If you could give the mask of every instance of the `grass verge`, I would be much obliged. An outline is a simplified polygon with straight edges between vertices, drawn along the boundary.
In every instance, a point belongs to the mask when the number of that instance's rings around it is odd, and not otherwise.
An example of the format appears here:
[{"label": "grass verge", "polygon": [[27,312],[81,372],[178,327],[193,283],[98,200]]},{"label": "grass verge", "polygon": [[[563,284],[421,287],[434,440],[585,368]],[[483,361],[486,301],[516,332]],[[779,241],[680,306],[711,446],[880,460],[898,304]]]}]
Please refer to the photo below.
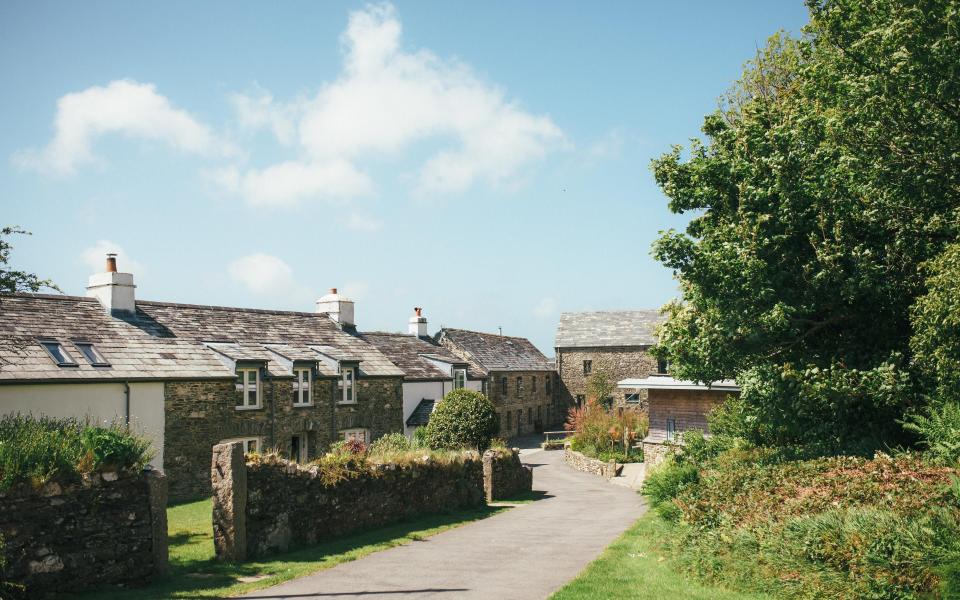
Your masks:
[{"label": "grass verge", "polygon": [[506,509],[497,507],[428,516],[356,534],[337,540],[272,556],[267,559],[238,564],[217,562],[214,555],[211,521],[212,507],[210,499],[168,507],[170,574],[146,587],[124,590],[105,590],[63,597],[81,600],[104,600],[227,597],[274,585],[360,558],[375,552],[417,541],[455,527],[490,516]]},{"label": "grass verge", "polygon": [[768,600],[769,596],[741,593],[701,583],[691,577],[676,571],[663,540],[670,539],[672,525],[662,520],[651,511],[639,520],[610,546],[575,579],[551,596],[551,600],[581,600],[602,599],[659,600],[666,597],[675,600]]}]

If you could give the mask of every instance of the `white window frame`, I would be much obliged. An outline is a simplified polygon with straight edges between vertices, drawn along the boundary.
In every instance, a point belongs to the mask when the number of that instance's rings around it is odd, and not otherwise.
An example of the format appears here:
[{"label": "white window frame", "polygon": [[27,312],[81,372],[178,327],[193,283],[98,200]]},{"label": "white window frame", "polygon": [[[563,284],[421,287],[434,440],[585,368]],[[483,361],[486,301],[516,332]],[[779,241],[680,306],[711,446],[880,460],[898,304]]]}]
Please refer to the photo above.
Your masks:
[{"label": "white window frame", "polygon": [[[59,367],[77,367],[80,365],[63,344],[56,340],[52,339],[40,339],[39,343],[50,358]],[[55,346],[60,355],[64,360],[58,359],[51,349],[47,346]]]},{"label": "white window frame", "polygon": [[352,428],[339,431],[343,442],[355,438],[365,443],[369,443],[369,438],[370,436],[369,429],[365,428]]},{"label": "white window frame", "polygon": [[[341,375],[339,381],[339,385],[341,389],[341,396],[337,404],[357,404],[356,391],[356,371],[355,367],[341,367]],[[350,398],[348,401],[348,392],[349,391]]]},{"label": "white window frame", "polygon": [[638,391],[633,393],[624,393],[624,404],[639,404],[641,401],[641,395]]},{"label": "white window frame", "polygon": [[[294,399],[293,406],[298,407],[308,407],[313,405],[312,398],[312,369],[308,368],[298,367],[293,370],[294,377],[293,386]],[[304,383],[304,373],[307,377]]]},{"label": "white window frame", "polygon": [[223,440],[219,443],[223,444],[239,442],[244,444],[244,453],[259,453],[262,445],[262,437],[239,437],[237,438],[231,438]]},{"label": "white window frame", "polygon": [[[253,410],[262,408],[262,388],[259,368],[238,368],[237,373],[240,380],[237,384],[237,390],[241,392],[242,403],[235,406],[235,410]],[[249,392],[255,391],[256,397],[256,404],[249,404]],[[251,372],[255,373],[255,379],[253,389],[251,390],[248,374]]]},{"label": "white window frame", "polygon": [[461,389],[466,387],[467,375],[466,369],[454,369],[453,378],[454,385],[454,389]]}]

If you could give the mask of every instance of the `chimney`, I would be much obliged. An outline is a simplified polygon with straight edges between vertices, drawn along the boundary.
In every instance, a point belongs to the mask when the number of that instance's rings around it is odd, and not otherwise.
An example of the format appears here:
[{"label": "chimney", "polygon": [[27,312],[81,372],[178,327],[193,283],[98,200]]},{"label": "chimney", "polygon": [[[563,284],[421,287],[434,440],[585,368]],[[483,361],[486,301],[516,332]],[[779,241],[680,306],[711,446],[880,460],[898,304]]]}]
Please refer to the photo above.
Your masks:
[{"label": "chimney", "polygon": [[323,296],[316,301],[316,312],[327,313],[332,320],[337,323],[343,328],[355,327],[354,312],[354,302],[348,298],[339,294],[337,288],[331,288],[329,293]]},{"label": "chimney", "polygon": [[135,299],[133,275],[129,273],[121,273],[117,271],[116,254],[107,254],[105,272],[91,275],[88,280],[87,297],[96,297],[107,312],[112,313],[120,312],[135,313]]},{"label": "chimney", "polygon": [[408,322],[408,333],[420,337],[428,337],[427,322],[427,318],[422,316],[422,307],[414,307],[414,316],[411,316]]}]

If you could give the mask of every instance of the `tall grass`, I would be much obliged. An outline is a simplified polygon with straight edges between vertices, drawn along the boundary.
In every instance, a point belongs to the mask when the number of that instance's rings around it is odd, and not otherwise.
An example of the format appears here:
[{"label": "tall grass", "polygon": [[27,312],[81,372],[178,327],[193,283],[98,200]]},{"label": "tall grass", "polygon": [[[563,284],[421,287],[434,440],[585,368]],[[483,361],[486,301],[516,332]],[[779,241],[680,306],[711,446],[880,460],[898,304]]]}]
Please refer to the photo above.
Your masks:
[{"label": "tall grass", "polygon": [[82,474],[99,470],[141,469],[151,458],[150,443],[117,425],[102,427],[72,418],[56,419],[45,417],[36,418],[17,414],[0,417],[0,489],[7,489],[19,483],[29,482],[35,485],[41,485],[51,480],[76,481]]}]

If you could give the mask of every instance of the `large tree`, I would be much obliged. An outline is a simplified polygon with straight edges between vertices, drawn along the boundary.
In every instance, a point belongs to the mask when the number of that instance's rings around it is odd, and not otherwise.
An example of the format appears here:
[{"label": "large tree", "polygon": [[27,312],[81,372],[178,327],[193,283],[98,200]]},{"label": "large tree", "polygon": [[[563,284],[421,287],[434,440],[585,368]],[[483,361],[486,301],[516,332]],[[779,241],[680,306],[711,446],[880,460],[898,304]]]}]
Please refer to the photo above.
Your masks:
[{"label": "large tree", "polygon": [[682,299],[668,307],[669,317],[656,352],[671,361],[675,375],[705,381],[736,376],[743,385],[745,433],[762,443],[797,444],[825,451],[866,451],[901,441],[898,420],[920,397],[912,363],[910,307],[926,288],[920,265],[938,255],[960,232],[960,15],[956,1],[828,0],[808,3],[812,19],[799,40],[775,35],[724,99],[720,109],[704,119],[705,141],[695,140],[686,154],[678,146],[652,164],[656,180],[670,199],[670,210],[695,214],[685,232],[666,231],[654,246],[654,255],[674,271],[681,284]]}]

